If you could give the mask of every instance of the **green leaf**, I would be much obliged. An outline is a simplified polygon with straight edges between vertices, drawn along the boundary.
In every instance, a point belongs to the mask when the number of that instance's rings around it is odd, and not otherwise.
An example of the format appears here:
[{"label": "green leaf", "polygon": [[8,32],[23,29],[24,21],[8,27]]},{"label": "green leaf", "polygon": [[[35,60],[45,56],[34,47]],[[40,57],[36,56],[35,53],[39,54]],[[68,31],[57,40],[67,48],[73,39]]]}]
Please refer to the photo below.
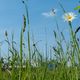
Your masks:
[{"label": "green leaf", "polygon": [[73,9],[76,10],[80,9],[80,6],[78,6]]}]

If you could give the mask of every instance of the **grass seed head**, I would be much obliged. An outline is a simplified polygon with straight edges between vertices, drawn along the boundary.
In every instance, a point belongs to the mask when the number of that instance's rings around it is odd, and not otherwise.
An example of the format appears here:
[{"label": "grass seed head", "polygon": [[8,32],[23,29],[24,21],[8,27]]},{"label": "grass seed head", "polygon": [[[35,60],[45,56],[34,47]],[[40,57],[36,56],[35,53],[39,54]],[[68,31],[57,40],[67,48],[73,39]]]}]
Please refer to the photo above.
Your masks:
[{"label": "grass seed head", "polygon": [[25,32],[26,24],[26,18],[24,14],[23,17],[23,22],[24,20],[23,25],[23,32]]}]

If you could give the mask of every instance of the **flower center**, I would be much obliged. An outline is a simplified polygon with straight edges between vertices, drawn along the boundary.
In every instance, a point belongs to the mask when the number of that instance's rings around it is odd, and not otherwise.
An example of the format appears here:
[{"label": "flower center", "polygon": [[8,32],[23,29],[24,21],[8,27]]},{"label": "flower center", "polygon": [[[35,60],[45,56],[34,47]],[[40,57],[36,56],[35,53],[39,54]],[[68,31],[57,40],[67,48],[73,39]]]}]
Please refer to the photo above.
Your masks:
[{"label": "flower center", "polygon": [[67,16],[68,21],[69,20],[72,19],[72,16],[68,15],[70,16]]}]

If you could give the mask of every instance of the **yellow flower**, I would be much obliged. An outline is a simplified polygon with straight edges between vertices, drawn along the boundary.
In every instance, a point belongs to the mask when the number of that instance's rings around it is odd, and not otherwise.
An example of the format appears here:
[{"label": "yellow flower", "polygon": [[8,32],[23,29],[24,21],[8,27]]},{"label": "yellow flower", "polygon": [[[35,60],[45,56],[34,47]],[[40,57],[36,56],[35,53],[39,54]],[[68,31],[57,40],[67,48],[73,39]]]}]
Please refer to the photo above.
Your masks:
[{"label": "yellow flower", "polygon": [[63,17],[65,21],[67,21],[70,22],[68,21],[72,22],[76,17],[76,15],[72,12],[68,12],[70,13],[65,13]]}]

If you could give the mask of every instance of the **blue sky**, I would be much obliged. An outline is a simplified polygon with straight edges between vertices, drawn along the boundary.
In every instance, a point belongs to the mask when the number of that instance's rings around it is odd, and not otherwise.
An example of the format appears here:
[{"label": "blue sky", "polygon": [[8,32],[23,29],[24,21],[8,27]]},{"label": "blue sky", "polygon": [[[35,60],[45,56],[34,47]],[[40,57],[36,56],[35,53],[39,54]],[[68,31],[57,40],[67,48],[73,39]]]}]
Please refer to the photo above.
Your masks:
[{"label": "blue sky", "polygon": [[[49,47],[50,45],[54,45],[55,43],[54,39],[53,30],[56,30],[55,18],[57,19],[59,26],[60,30],[63,31],[64,34],[67,39],[69,36],[68,28],[69,28],[67,23],[62,19],[63,12],[58,3],[58,0],[29,0],[28,3],[29,13],[30,21],[30,25],[31,35],[34,34],[35,41],[43,40],[39,43],[39,44],[40,47],[43,51],[45,43],[46,39],[46,35],[47,33],[47,39]],[[7,30],[9,35],[9,38],[11,38],[11,33],[13,32],[15,36],[15,42],[16,40],[19,44],[20,35],[20,32],[21,28],[23,25],[23,14],[25,14],[25,10],[24,6],[21,1],[22,0],[0,0],[0,41],[3,41],[5,38],[4,34],[5,30]],[[78,15],[77,11],[74,11],[74,7],[75,7],[80,4],[77,2],[80,0],[60,0],[62,5],[63,5],[66,11],[70,12],[74,12],[77,16],[77,17],[73,22],[73,27],[75,31],[76,27],[80,25],[79,20],[79,16],[78,18],[79,14]],[[42,15],[42,13],[51,11],[52,7],[53,8],[57,9],[56,16],[52,17],[46,17]],[[7,44],[3,44],[2,47],[2,51],[5,53],[1,55],[6,55],[5,50],[4,52],[3,47],[6,51],[6,47],[5,45]],[[25,37],[26,39],[26,34]],[[46,29],[46,32],[45,31]],[[32,38],[31,39],[32,41]]]}]

